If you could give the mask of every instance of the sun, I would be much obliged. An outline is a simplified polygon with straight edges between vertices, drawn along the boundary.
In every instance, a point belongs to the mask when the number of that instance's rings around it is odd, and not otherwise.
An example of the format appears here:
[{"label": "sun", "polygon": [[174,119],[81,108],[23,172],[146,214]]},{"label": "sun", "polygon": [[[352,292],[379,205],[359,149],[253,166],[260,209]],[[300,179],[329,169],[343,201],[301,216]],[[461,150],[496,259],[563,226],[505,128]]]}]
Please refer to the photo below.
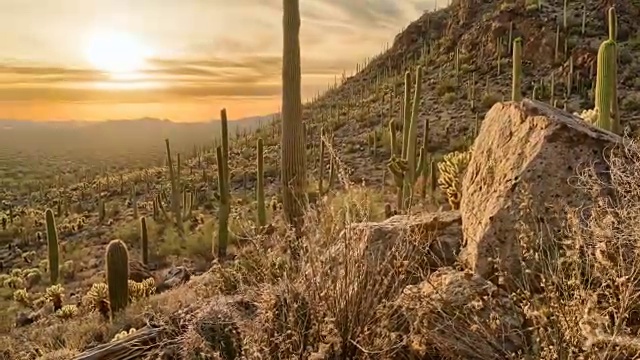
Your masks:
[{"label": "sun", "polygon": [[133,36],[125,32],[110,30],[102,30],[92,33],[88,38],[84,50],[84,54],[87,60],[97,69],[113,74],[119,74],[134,73],[142,68],[150,54],[150,49]]}]

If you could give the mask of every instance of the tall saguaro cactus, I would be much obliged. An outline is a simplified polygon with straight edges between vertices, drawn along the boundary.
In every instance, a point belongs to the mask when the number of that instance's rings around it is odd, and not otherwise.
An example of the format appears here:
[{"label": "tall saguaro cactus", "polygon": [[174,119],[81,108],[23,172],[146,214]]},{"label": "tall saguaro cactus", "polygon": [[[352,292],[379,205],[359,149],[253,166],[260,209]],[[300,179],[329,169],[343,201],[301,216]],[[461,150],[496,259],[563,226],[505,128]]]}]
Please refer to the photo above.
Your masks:
[{"label": "tall saguaro cactus", "polygon": [[618,31],[617,26],[617,17],[615,7],[611,7],[608,11],[609,41],[610,40],[614,41],[616,55],[615,56],[616,60],[613,64],[613,73],[612,92],[611,115],[613,123],[612,124],[611,129],[614,133],[621,134],[622,132],[622,128],[620,122],[620,116],[618,100],[617,83],[618,72],[617,57],[618,59],[617,50],[617,35]]},{"label": "tall saguaro cactus", "polygon": [[49,265],[50,281],[52,285],[57,284],[59,276],[59,250],[58,237],[54,215],[52,209],[46,209],[45,214],[46,229],[48,248],[48,259]]},{"label": "tall saguaro cactus", "polygon": [[171,199],[171,208],[174,215],[176,225],[179,233],[183,235],[184,227],[182,221],[181,211],[180,206],[179,177],[180,167],[178,162],[177,171],[174,169],[170,146],[169,139],[165,139],[166,146],[167,160],[167,164],[169,172],[171,187],[172,198]]},{"label": "tall saguaro cactus", "polygon": [[218,186],[220,194],[220,202],[218,216],[218,232],[217,251],[217,255],[220,259],[225,257],[227,248],[229,235],[228,226],[230,211],[229,186],[227,176],[225,170],[227,160],[224,156],[224,152],[221,146],[216,147],[218,175]]},{"label": "tall saguaro cactus", "polygon": [[297,229],[301,228],[303,216],[307,201],[305,196],[306,180],[305,148],[303,134],[301,88],[300,41],[299,42],[300,20],[299,0],[283,0],[283,32],[282,101],[281,172],[283,208],[287,221]]},{"label": "tall saguaro cactus", "polygon": [[521,92],[522,84],[522,38],[518,38],[513,41],[513,54],[512,85],[512,101],[522,101],[522,90]]},{"label": "tall saguaro cactus", "polygon": [[149,260],[148,258],[149,254],[148,245],[148,231],[146,223],[146,218],[143,216],[141,216],[139,222],[140,220],[140,236],[141,244],[142,262],[145,266],[149,264]]},{"label": "tall saguaro cactus", "polygon": [[265,205],[264,182],[264,148],[263,139],[259,138],[257,141],[257,171],[256,192],[258,224],[261,228],[262,227],[266,226],[266,209]]},{"label": "tall saguaro cactus", "polygon": [[597,71],[595,95],[595,105],[598,111],[598,117],[596,121],[597,126],[609,131],[614,131],[611,116],[611,111],[613,99],[613,90],[616,86],[615,82],[616,56],[616,46],[614,40],[608,39],[601,44],[598,52],[597,61]]},{"label": "tall saguaro cactus", "polygon": [[[422,173],[425,162],[423,160],[426,155],[424,148],[420,150],[420,158],[416,160],[417,140],[417,120],[421,95],[422,67],[417,65],[416,72],[416,81],[414,93],[413,106],[409,115],[408,104],[410,104],[410,93],[409,89],[405,84],[405,124],[403,131],[402,158],[398,159],[392,150],[392,157],[389,162],[388,167],[390,171],[394,176],[396,184],[399,186],[398,192],[403,194],[398,196],[398,206],[399,210],[410,208],[413,195],[413,191],[418,175]],[[396,146],[395,141],[395,127],[391,121],[390,125],[392,149]],[[404,78],[409,81],[409,75]]]},{"label": "tall saguaro cactus", "polygon": [[106,272],[110,307],[112,316],[115,313],[123,309],[128,305],[129,299],[128,289],[129,269],[129,255],[126,245],[120,240],[113,240],[107,245],[106,256]]}]

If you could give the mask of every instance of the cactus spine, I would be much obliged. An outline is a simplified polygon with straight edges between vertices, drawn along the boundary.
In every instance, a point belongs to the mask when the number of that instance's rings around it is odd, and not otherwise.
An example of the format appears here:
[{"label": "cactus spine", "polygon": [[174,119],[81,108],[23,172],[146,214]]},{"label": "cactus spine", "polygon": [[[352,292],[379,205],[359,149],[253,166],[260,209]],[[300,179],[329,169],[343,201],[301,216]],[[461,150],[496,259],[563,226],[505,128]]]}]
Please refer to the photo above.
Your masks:
[{"label": "cactus spine", "polygon": [[45,217],[47,238],[48,248],[48,256],[50,279],[51,284],[53,285],[58,283],[59,273],[59,249],[57,229],[53,212],[50,208],[45,211]]},{"label": "cactus spine", "polygon": [[522,79],[522,38],[516,38],[513,43],[513,58],[512,81],[512,101],[521,101],[522,99],[521,85]]},{"label": "cactus spine", "polygon": [[142,262],[145,266],[149,264],[148,257],[149,253],[148,248],[148,232],[146,223],[146,219],[143,215],[141,218],[140,216],[140,228],[141,246],[142,258]]},{"label": "cactus spine", "polygon": [[615,76],[614,76],[616,56],[616,48],[614,40],[608,39],[602,43],[598,51],[597,64],[596,92],[595,97],[595,105],[598,111],[598,117],[596,121],[596,125],[601,128],[612,131],[611,111],[613,98],[613,90],[615,86]]},{"label": "cactus spine", "polygon": [[115,313],[123,309],[128,305],[129,297],[128,290],[129,268],[129,255],[126,245],[120,240],[113,240],[107,245],[106,256],[106,268],[108,291],[112,319]]},{"label": "cactus spine", "polygon": [[301,77],[299,31],[300,33],[300,13],[298,0],[283,0],[283,49],[282,82],[283,92],[282,101],[281,172],[283,208],[287,221],[297,229],[301,229],[301,222],[306,206],[305,190],[307,181],[306,176],[305,151],[302,124]]},{"label": "cactus spine", "polygon": [[265,206],[264,183],[264,159],[263,155],[264,151],[263,139],[259,138],[257,142],[257,181],[256,188],[257,205],[258,225],[262,227],[266,226],[266,210]]},{"label": "cactus spine", "polygon": [[224,151],[219,145],[216,149],[218,173],[218,186],[220,194],[220,202],[218,214],[218,232],[217,251],[217,255],[220,259],[225,257],[227,248],[229,235],[228,226],[228,220],[230,212],[228,178],[225,169],[227,160],[224,156]]}]

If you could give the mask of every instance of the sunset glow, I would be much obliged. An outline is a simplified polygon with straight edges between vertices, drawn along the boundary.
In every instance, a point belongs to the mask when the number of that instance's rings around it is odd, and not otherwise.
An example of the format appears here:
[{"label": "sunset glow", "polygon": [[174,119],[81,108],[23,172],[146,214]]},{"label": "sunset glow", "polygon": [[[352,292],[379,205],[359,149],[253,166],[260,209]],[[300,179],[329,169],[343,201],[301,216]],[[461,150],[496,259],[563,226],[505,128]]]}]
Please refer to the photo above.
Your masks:
[{"label": "sunset glow", "polygon": [[[49,1],[27,0],[0,0],[0,118],[49,120],[70,119],[92,120],[147,117],[168,118],[177,121],[206,121],[217,116],[218,109],[226,107],[233,119],[276,112],[281,104],[282,14],[281,1],[248,0],[194,0],[172,1],[146,0],[129,1],[117,0],[65,0]],[[375,0],[363,7],[362,1],[305,0],[302,9],[301,47],[302,63],[302,96],[305,100],[324,90],[345,72],[350,75],[359,63],[381,52],[401,29],[433,6],[433,0]]]},{"label": "sunset glow", "polygon": [[142,69],[147,59],[151,54],[151,50],[141,43],[134,37],[128,33],[111,30],[102,30],[94,33],[90,36],[87,42],[84,53],[87,59],[97,70],[101,70],[113,74],[130,73],[134,73]]}]

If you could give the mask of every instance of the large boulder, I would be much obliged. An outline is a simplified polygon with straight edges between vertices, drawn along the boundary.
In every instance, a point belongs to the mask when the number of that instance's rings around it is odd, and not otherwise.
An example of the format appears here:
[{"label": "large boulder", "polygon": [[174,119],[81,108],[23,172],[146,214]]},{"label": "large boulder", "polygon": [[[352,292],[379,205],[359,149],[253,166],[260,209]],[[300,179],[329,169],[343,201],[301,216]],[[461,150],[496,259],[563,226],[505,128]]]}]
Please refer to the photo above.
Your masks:
[{"label": "large boulder", "polygon": [[539,244],[548,244],[550,239],[559,237],[565,228],[568,210],[588,206],[608,194],[605,186],[599,191],[577,188],[574,181],[579,171],[592,166],[606,185],[609,166],[605,159],[607,150],[622,144],[622,138],[588,124],[578,117],[539,102],[526,99],[519,103],[498,103],[488,112],[473,146],[473,154],[463,180],[461,210],[463,224],[464,242],[460,258],[465,266],[487,279],[511,281],[521,275],[523,254],[528,247],[527,239],[534,240]]}]

